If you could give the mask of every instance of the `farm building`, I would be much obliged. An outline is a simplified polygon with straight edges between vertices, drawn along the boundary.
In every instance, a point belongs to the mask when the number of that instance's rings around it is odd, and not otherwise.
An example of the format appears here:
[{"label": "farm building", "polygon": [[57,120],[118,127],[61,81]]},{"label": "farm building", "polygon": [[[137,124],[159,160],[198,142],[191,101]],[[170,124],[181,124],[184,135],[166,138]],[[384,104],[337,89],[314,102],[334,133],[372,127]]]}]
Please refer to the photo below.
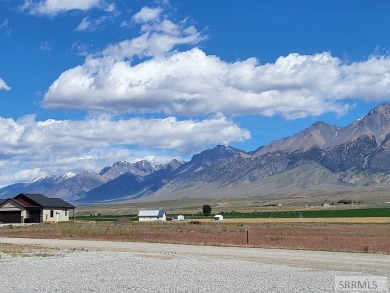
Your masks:
[{"label": "farm building", "polygon": [[177,220],[182,221],[186,218],[185,217],[184,215],[178,215],[177,218]]},{"label": "farm building", "polygon": [[140,210],[138,214],[139,220],[140,221],[166,221],[166,212],[164,209],[161,209],[157,210]]},{"label": "farm building", "polygon": [[0,200],[0,223],[29,223],[52,222],[56,222],[69,221],[71,210],[74,217],[74,206],[58,198],[49,198],[41,194],[20,194],[13,198],[3,199]]},{"label": "farm building", "polygon": [[343,199],[341,200],[340,201],[339,199],[338,204],[350,204],[353,202],[351,200]]},{"label": "farm building", "polygon": [[214,218],[214,220],[223,220],[223,215],[215,215]]}]

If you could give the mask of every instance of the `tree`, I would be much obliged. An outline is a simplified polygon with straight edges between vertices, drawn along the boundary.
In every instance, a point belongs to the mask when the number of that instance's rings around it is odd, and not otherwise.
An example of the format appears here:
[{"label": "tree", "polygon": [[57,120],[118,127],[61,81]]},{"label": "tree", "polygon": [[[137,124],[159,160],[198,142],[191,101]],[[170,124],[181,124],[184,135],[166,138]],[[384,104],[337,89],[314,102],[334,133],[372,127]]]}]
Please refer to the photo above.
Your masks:
[{"label": "tree", "polygon": [[207,204],[203,205],[203,212],[204,216],[209,216],[211,213],[212,209],[210,205],[205,205]]}]

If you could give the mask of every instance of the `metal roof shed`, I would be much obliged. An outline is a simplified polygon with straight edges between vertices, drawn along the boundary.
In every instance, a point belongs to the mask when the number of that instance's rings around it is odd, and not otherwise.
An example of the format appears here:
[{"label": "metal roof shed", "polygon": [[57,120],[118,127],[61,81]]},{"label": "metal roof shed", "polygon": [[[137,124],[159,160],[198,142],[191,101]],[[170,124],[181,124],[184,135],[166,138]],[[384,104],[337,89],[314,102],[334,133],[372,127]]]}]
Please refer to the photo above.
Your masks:
[{"label": "metal roof shed", "polygon": [[157,210],[140,210],[138,214],[139,220],[140,221],[166,221],[166,213],[164,209],[161,209]]}]

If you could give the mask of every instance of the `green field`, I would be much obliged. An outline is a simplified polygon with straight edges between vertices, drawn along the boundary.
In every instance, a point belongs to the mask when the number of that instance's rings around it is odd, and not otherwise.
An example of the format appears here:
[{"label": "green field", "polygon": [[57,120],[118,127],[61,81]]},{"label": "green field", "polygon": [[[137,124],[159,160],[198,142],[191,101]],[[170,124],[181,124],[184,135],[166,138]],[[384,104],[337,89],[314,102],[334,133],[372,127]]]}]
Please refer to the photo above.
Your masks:
[{"label": "green field", "polygon": [[321,210],[299,211],[278,211],[252,212],[248,213],[230,212],[223,213],[224,218],[297,218],[301,217],[306,218],[340,218],[347,217],[345,218],[362,217],[390,217],[390,208],[372,208],[368,209],[357,209],[335,210]]},{"label": "green field", "polygon": [[138,221],[138,217],[136,214],[133,214],[129,215],[98,215],[82,216],[78,216],[77,215],[76,220],[95,221],[115,221],[120,218],[127,218],[132,221]]},{"label": "green field", "polygon": [[[286,211],[241,212],[230,211],[228,212],[222,212],[225,219],[232,218],[343,218],[366,217],[390,217],[390,208],[370,208],[368,209],[356,209],[334,210],[330,209],[326,210]],[[135,213],[130,215],[100,215],[80,216],[76,218],[77,220],[102,221],[114,221],[120,218],[127,218],[133,221],[138,221],[138,217]],[[212,218],[212,216],[206,217],[201,214],[184,214],[186,219],[205,219]],[[177,218],[177,214],[168,214],[167,217]]]}]

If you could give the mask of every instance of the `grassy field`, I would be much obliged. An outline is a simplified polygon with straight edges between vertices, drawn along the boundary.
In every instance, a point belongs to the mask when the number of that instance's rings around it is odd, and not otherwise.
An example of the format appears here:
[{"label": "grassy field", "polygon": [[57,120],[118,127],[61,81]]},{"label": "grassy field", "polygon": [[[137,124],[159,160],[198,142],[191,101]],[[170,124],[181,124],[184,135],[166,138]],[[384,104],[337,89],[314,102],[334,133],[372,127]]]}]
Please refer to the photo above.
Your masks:
[{"label": "grassy field", "polygon": [[[120,218],[113,222],[78,221],[55,224],[43,224],[32,226],[15,227],[11,226],[0,228],[0,237],[21,237],[99,240],[170,243],[227,246],[247,246],[254,247],[300,249],[380,253],[390,254],[390,224],[386,223],[347,223],[348,219],[344,218],[345,222],[341,223],[326,222],[327,219],[266,218],[248,219],[230,219],[223,221],[199,220],[200,224],[193,224],[189,221],[149,222],[136,222],[130,221],[126,218]],[[375,218],[363,218],[367,220]]]},{"label": "grassy field", "polygon": [[[233,211],[227,212],[221,212],[225,219],[264,219],[293,218],[297,219],[334,218],[388,218],[390,221],[390,208],[355,208],[353,209],[342,209],[302,210],[298,211],[288,210],[261,211],[247,212],[237,212]],[[107,221],[113,221],[125,217],[133,221],[138,221],[137,214],[130,214],[128,215],[100,215],[78,216],[77,219],[80,220]],[[184,214],[186,219],[207,219],[213,217],[206,217],[200,213],[194,214]],[[177,218],[177,214],[168,214],[168,217]]]}]

